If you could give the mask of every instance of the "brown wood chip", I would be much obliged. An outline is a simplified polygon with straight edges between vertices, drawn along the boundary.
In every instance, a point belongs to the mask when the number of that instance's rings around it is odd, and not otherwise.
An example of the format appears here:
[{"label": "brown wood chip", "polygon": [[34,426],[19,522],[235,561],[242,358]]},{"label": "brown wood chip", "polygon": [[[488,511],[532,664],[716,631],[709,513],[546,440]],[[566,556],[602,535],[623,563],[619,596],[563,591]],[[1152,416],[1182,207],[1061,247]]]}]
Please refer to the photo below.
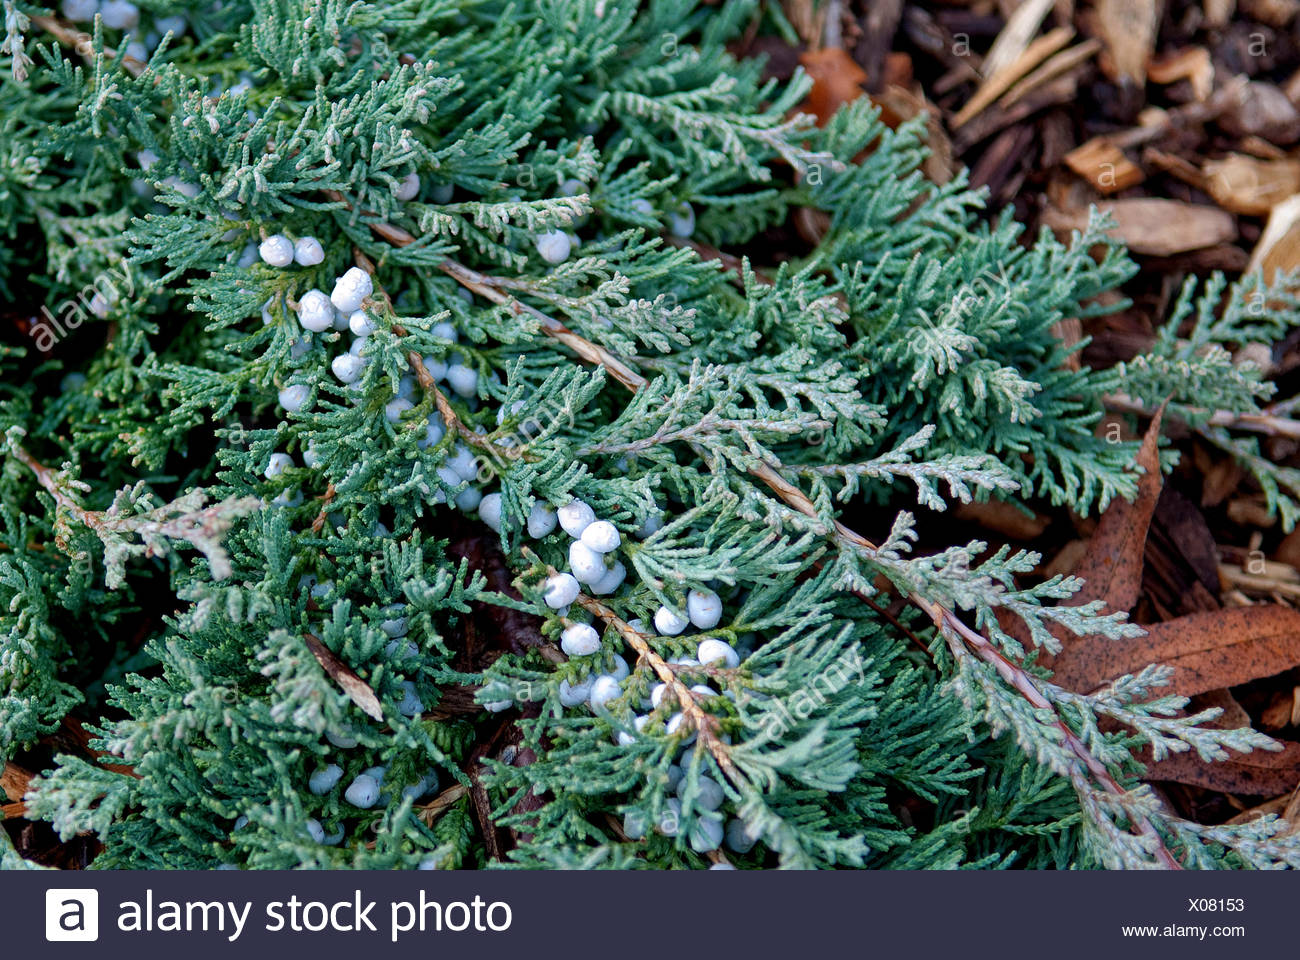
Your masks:
[{"label": "brown wood chip", "polygon": [[1142,182],[1146,178],[1143,170],[1129,159],[1120,149],[1104,138],[1099,137],[1088,141],[1066,155],[1064,161],[1068,168],[1085,179],[1099,192],[1106,195],[1123,190]]},{"label": "brown wood chip", "polygon": [[[1110,213],[1116,225],[1108,232],[1126,243],[1134,253],[1167,256],[1211,246],[1235,239],[1237,235],[1236,221],[1229,213],[1212,207],[1159,198],[1136,198],[1104,202],[1097,205],[1099,209]],[[1043,212],[1043,223],[1060,233],[1084,229],[1088,221],[1087,209],[1068,211],[1050,207]]]},{"label": "brown wood chip", "polygon": [[1205,161],[1203,168],[1207,190],[1219,205],[1230,212],[1258,216],[1266,215],[1279,203],[1300,191],[1300,160],[1262,160],[1240,154],[1232,154],[1222,159]]}]

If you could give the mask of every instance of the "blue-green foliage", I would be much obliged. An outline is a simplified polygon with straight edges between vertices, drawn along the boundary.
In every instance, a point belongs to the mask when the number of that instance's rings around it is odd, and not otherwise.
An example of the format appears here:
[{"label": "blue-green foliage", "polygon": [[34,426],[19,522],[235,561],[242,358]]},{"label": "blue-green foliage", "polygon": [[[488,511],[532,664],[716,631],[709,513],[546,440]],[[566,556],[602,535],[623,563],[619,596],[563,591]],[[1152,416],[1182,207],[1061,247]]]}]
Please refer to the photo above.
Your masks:
[{"label": "blue-green foliage", "polygon": [[[926,867],[1084,866],[1142,861],[1061,756],[1050,726],[992,672],[948,648],[923,617],[880,615],[878,578],[970,616],[1014,657],[1024,653],[993,619],[998,609],[1021,616],[1044,643],[1049,622],[1115,637],[1127,624],[1056,604],[1073,584],[1014,589],[1036,558],[961,544],[935,558],[910,557],[911,517],[883,516],[862,532],[884,543],[877,553],[827,535],[842,506],[913,497],[927,509],[975,496],[1040,497],[1086,513],[1134,490],[1133,447],[1095,436],[1105,394],[1194,406],[1219,349],[1278,335],[1285,320],[1212,323],[1222,286],[1210,285],[1196,332],[1179,342],[1180,311],[1138,378],[1074,367],[1053,325],[1088,314],[1134,268],[1101,232],[1024,244],[1012,220],[980,223],[981,198],[959,178],[940,188],[921,178],[921,126],[889,131],[863,99],[819,130],[792,115],[808,85],[763,83],[760,64],[735,62],[724,47],[756,12],[753,0],[566,0],[562,2],[235,0],[191,14],[188,33],[159,46],[138,76],[101,52],[82,63],[28,26],[22,47],[34,62],[0,83],[0,289],[11,302],[55,315],[0,349],[0,426],[7,430],[0,515],[0,760],[30,747],[71,713],[88,721],[113,766],[64,755],[37,780],[27,807],[66,834],[93,830],[105,846],[95,867],[484,866],[707,866],[707,777],[724,787],[723,809],[763,837],[736,865]],[[606,645],[598,656],[566,658],[556,644],[565,620],[540,600],[547,567],[564,568],[568,538],[524,534],[534,503],[565,504],[576,495],[622,529],[629,580],[597,618]],[[635,728],[663,661],[694,656],[699,636],[651,637],[640,659],[621,625],[710,584],[726,605],[714,635],[742,653],[740,667],[701,672],[715,686],[695,706],[717,724],[712,746],[690,747],[662,708]],[[356,262],[375,272],[366,370],[350,388],[330,374],[347,334],[304,332],[292,308]],[[754,243],[800,207],[826,212],[830,228],[805,258],[726,271],[708,253]],[[561,686],[616,667],[617,650],[632,668],[619,699],[597,710],[560,706]],[[444,391],[455,421],[431,443],[425,429],[439,399],[418,374],[452,362],[478,374],[471,396]],[[1130,742],[1099,734],[1085,697],[1060,708],[1115,774],[1131,782]],[[272,233],[319,238],[325,262],[280,270],[248,253]],[[566,347],[560,328],[621,359],[645,383],[634,392]],[[1249,856],[1216,834],[1213,865],[1293,861],[1261,831]],[[452,502],[478,485],[501,494],[500,537]],[[380,801],[363,809],[342,796],[353,777],[386,766]],[[572,230],[581,244],[558,266],[538,256],[537,234]],[[766,467],[808,494],[812,518],[756,479]],[[1247,371],[1222,403],[1250,411],[1268,390]],[[1140,725],[1147,678],[1110,715]],[[1249,749],[1259,738],[1198,730],[1175,735]],[[667,236],[687,203],[696,222],[691,242]],[[470,482],[447,467],[472,448],[480,473]],[[307,780],[332,763],[342,778],[318,794]],[[304,386],[301,409],[283,411],[276,391]],[[1289,518],[1292,504],[1261,467],[1261,481]],[[188,7],[150,0],[145,19]],[[126,39],[96,27],[97,52]],[[415,200],[398,199],[411,173],[421,181]],[[485,805],[508,846],[485,834]],[[268,479],[273,452],[294,463]],[[385,416],[399,394],[413,407]]]}]

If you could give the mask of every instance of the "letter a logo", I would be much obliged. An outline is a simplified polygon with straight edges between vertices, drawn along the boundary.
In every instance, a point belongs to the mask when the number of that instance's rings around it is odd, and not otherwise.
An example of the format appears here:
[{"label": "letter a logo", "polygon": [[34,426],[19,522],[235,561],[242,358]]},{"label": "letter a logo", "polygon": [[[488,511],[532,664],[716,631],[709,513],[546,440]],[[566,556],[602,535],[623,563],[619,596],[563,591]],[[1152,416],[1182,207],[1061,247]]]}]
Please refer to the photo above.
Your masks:
[{"label": "letter a logo", "polygon": [[51,889],[46,891],[46,941],[96,941],[98,937],[98,891],[94,889]]}]

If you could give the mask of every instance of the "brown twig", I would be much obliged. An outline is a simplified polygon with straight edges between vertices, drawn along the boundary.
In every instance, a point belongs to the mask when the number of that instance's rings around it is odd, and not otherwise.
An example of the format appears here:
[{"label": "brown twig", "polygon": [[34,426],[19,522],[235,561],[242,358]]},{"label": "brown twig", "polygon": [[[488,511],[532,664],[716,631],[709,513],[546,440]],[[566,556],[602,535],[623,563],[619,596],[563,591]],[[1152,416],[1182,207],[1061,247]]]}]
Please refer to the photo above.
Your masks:
[{"label": "brown twig", "polygon": [[696,732],[700,742],[713,757],[722,771],[738,790],[747,782],[732,760],[726,746],[716,734],[717,719],[699,706],[690,690],[677,676],[673,669],[653,649],[646,641],[646,637],[623,620],[601,601],[580,593],[576,602],[589,612],[615,627],[622,637],[653,670],[660,679],[673,693],[685,718]]},{"label": "brown twig", "polygon": [[[1236,413],[1221,410],[1213,412],[1203,425],[1256,432],[1267,436],[1300,439],[1300,421],[1288,417],[1275,415],[1266,410],[1260,413]],[[1103,400],[1107,409],[1120,413],[1126,413],[1148,418],[1155,415],[1155,411],[1138,402],[1122,396],[1108,396]]]},{"label": "brown twig", "polygon": [[[520,448],[505,447],[493,442],[485,435],[477,433],[461,420],[423,361],[423,357],[417,351],[411,350],[407,352],[407,360],[421,388],[434,399],[435,405],[448,428],[453,430],[470,445],[486,452],[499,460],[510,460],[524,458],[524,453]],[[356,263],[374,278],[375,264],[362,251],[356,250],[353,255]],[[376,292],[392,314],[391,298],[378,285],[378,281],[374,280]],[[408,337],[408,331],[402,324],[394,322],[390,327],[393,334],[400,338]]]},{"label": "brown twig", "polygon": [[310,528],[314,535],[318,535],[323,527],[328,515],[330,505],[336,495],[335,488],[331,480],[324,492],[319,498],[322,502],[321,508],[317,516],[313,521]]}]

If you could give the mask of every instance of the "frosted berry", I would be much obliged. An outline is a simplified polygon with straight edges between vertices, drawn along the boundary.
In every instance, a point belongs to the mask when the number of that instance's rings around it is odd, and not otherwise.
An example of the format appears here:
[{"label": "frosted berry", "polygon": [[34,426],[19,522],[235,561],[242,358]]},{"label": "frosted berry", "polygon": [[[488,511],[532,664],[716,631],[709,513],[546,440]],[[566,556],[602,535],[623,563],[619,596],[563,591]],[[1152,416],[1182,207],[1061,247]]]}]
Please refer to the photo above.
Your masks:
[{"label": "frosted berry", "polygon": [[598,596],[606,596],[614,593],[622,584],[626,580],[627,570],[622,562],[616,561],[598,580],[591,584],[591,592]]},{"label": "frosted berry", "polygon": [[714,638],[707,638],[699,644],[697,651],[697,658],[700,664],[705,665],[721,662],[721,665],[727,668],[736,668],[740,662],[740,656],[731,645],[721,640]]},{"label": "frosted berry", "polygon": [[273,453],[270,458],[264,474],[267,479],[271,479],[281,474],[284,470],[293,466],[294,464],[292,457],[285,453]]},{"label": "frosted berry", "polygon": [[399,713],[407,717],[414,717],[420,715],[424,709],[424,705],[416,692],[416,688],[413,681],[406,680],[401,683],[403,697],[397,708]]},{"label": "frosted berry", "polygon": [[456,393],[462,397],[469,397],[477,394],[478,380],[478,372],[459,363],[454,363],[449,366],[446,373],[446,381]]},{"label": "frosted berry", "polygon": [[622,656],[615,654],[612,658],[614,665],[611,675],[617,680],[621,680],[627,677],[630,672],[629,667],[626,661]]},{"label": "frosted berry", "polygon": [[349,353],[335,356],[331,362],[331,369],[335,377],[345,384],[351,384],[358,380],[365,368],[366,362],[363,358]]},{"label": "frosted berry", "polygon": [[539,235],[535,241],[535,246],[543,260],[551,264],[559,264],[566,260],[571,253],[572,245],[568,236],[564,231],[554,230]]},{"label": "frosted berry", "polygon": [[692,590],[688,592],[687,603],[687,612],[690,622],[699,629],[710,629],[716,626],[720,621],[722,612],[722,602],[718,595],[712,591],[704,590]]},{"label": "frosted berry", "polygon": [[392,638],[402,637],[409,631],[408,618],[403,615],[405,604],[393,604],[385,607],[382,612],[388,617],[381,624],[381,628],[386,635]]},{"label": "frosted berry", "polygon": [[63,0],[60,9],[64,17],[75,23],[90,22],[99,10],[99,0]]},{"label": "frosted berry", "polygon": [[309,393],[309,387],[304,384],[293,384],[280,390],[278,396],[280,406],[287,412],[291,413],[300,411],[306,403]]},{"label": "frosted berry", "polygon": [[425,436],[417,442],[417,448],[424,449],[439,443],[445,435],[445,428],[440,415],[435,412],[430,414],[426,426]]},{"label": "frosted berry", "polygon": [[331,764],[311,774],[309,781],[309,789],[312,794],[318,796],[326,794],[335,786],[342,777],[343,771],[341,767],[335,764]]},{"label": "frosted berry", "polygon": [[[706,776],[700,776],[698,780],[697,791],[694,803],[697,809],[715,810],[722,805],[725,795],[720,785],[713,778]],[[676,791],[678,797],[684,797],[687,787],[687,780],[683,779],[677,786]]]},{"label": "frosted berry", "polygon": [[334,289],[329,298],[335,308],[346,314],[350,314],[361,308],[363,301],[373,293],[373,281],[367,272],[357,267],[352,267],[336,280]]},{"label": "frosted berry", "polygon": [[496,532],[500,532],[502,517],[502,502],[500,493],[490,493],[483,497],[478,508],[479,517],[489,528]]},{"label": "frosted berry", "polygon": [[589,524],[581,533],[581,542],[592,551],[602,554],[608,553],[618,548],[621,542],[619,531],[608,521],[598,520]]},{"label": "frosted berry", "polygon": [[471,512],[475,510],[479,507],[483,495],[477,488],[470,486],[455,496],[455,505],[461,510],[467,512]]},{"label": "frosted berry", "polygon": [[689,203],[682,202],[674,210],[669,213],[667,220],[667,228],[669,233],[680,238],[688,238],[694,233],[695,225],[695,214]]},{"label": "frosted berry", "polygon": [[366,774],[361,774],[353,780],[344,793],[344,798],[349,804],[362,809],[368,809],[376,803],[379,797],[380,791],[379,783],[372,777]]},{"label": "frosted berry", "polygon": [[675,636],[681,634],[690,623],[688,618],[666,606],[661,606],[654,615],[655,628],[659,634],[667,636]]},{"label": "frosted berry", "polygon": [[479,466],[477,459],[469,449],[462,444],[457,444],[451,457],[447,458],[446,465],[465,481],[474,481],[477,477]]},{"label": "frosted berry", "polygon": [[305,329],[312,332],[323,332],[331,328],[334,322],[334,309],[328,297],[320,290],[313,289],[306,292],[299,302],[298,311],[299,324]]},{"label": "frosted berry", "polygon": [[321,263],[324,259],[323,247],[315,237],[303,237],[298,239],[294,245],[294,251],[293,258],[296,263],[302,266],[313,266]]},{"label": "frosted berry", "polygon": [[356,337],[363,338],[374,332],[375,327],[372,321],[366,313],[362,310],[358,310],[349,315],[348,320],[348,326],[350,330]]},{"label": "frosted berry", "polygon": [[593,681],[590,694],[590,704],[593,709],[603,708],[606,704],[622,695],[622,691],[618,681],[610,675],[601,675]]},{"label": "frosted berry", "polygon": [[136,4],[123,0],[105,0],[99,10],[104,26],[115,30],[131,30],[138,26],[139,22],[140,12]]},{"label": "frosted berry", "polygon": [[559,699],[562,705],[570,708],[578,706],[586,702],[589,698],[594,678],[589,678],[575,684],[563,679],[559,686]]},{"label": "frosted berry", "polygon": [[575,601],[580,591],[579,581],[570,574],[566,573],[558,573],[546,580],[543,591],[543,599],[549,608],[558,609],[569,605]]},{"label": "frosted berry", "polygon": [[593,551],[580,541],[575,541],[570,545],[569,554],[569,563],[571,571],[578,581],[585,584],[594,584],[606,575],[606,569],[602,555]]},{"label": "frosted berry", "polygon": [[431,355],[427,355],[421,359],[427,371],[434,380],[444,380],[446,377],[448,366],[447,362],[436,358]]},{"label": "frosted berry", "polygon": [[643,521],[635,532],[635,536],[639,539],[644,539],[652,535],[660,529],[663,525],[663,517],[657,514],[651,514]]},{"label": "frosted berry", "polygon": [[588,624],[576,623],[566,628],[562,634],[561,648],[565,654],[572,657],[592,655],[600,650],[601,644],[599,635],[595,629]]},{"label": "frosted berry", "polygon": [[557,510],[557,519],[563,530],[571,537],[577,538],[581,536],[586,527],[595,521],[594,510],[583,501],[575,499]]},{"label": "frosted berry", "polygon": [[258,249],[261,259],[270,266],[277,267],[285,267],[292,263],[294,258],[294,244],[285,235],[277,234],[263,240]]},{"label": "frosted berry", "polygon": [[387,421],[392,424],[398,423],[404,413],[412,409],[414,406],[411,401],[403,398],[397,398],[386,404],[384,413]]},{"label": "frosted berry", "polygon": [[162,37],[169,33],[178,38],[185,33],[187,28],[186,18],[182,15],[156,17],[153,22],[155,31]]},{"label": "frosted berry", "polygon": [[419,195],[421,185],[419,176],[413,172],[402,179],[397,186],[395,193],[397,199],[404,202],[412,200]]},{"label": "frosted berry", "polygon": [[748,853],[760,839],[761,833],[751,827],[738,817],[727,822],[724,834],[726,846],[733,851],[740,854]]},{"label": "frosted berry", "polygon": [[530,537],[537,539],[547,536],[554,530],[557,524],[556,510],[549,504],[542,501],[536,501],[531,509],[527,521],[527,529]]},{"label": "frosted berry", "polygon": [[675,798],[669,798],[666,803],[665,809],[661,812],[658,831],[666,837],[675,837],[679,833],[681,822],[681,808],[680,801]]},{"label": "frosted berry", "polygon": [[717,820],[707,820],[702,818],[695,821],[691,826],[689,834],[690,845],[696,853],[705,853],[718,849],[722,842],[724,829],[721,822]]},{"label": "frosted berry", "polygon": [[662,682],[655,685],[651,691],[651,703],[654,709],[659,708],[671,692],[669,686]]}]

